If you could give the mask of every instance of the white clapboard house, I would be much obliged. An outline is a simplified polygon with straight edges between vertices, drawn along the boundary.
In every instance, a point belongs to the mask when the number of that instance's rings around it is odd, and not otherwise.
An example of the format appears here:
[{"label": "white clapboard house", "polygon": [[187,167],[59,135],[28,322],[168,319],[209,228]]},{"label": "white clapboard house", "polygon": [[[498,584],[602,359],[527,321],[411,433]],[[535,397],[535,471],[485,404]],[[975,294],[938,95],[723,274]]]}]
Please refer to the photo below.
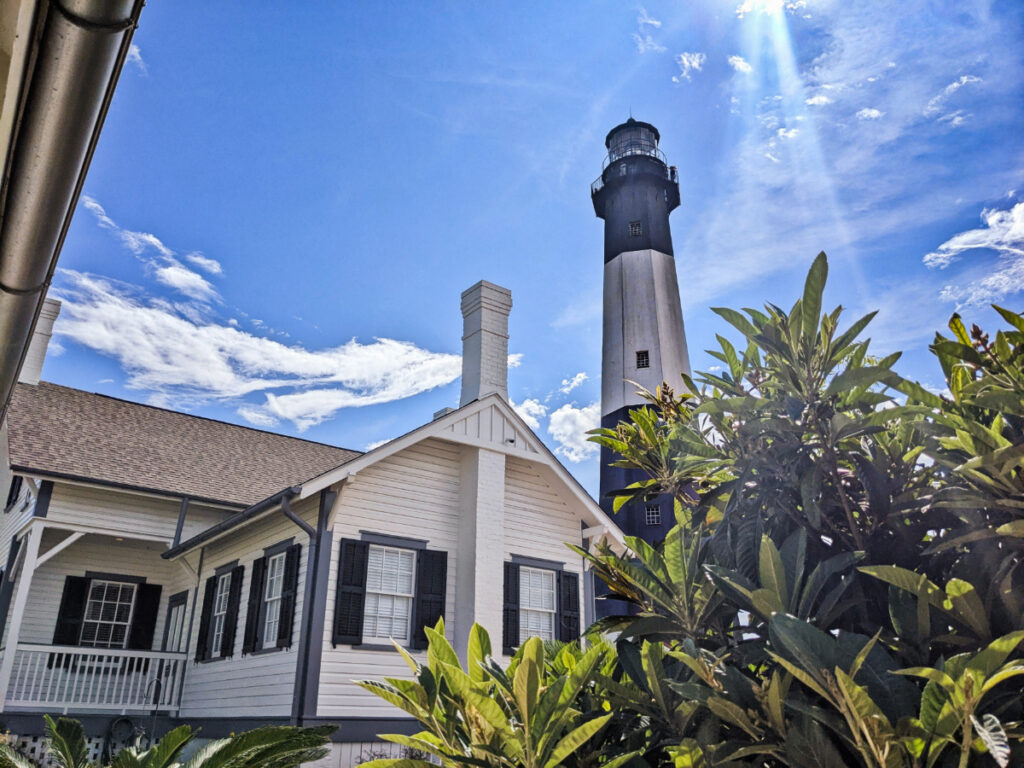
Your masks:
[{"label": "white clapboard house", "polygon": [[507,654],[529,635],[572,640],[591,616],[591,594],[581,560],[564,543],[621,542],[621,533],[509,405],[507,398],[507,322],[512,300],[507,290],[482,281],[461,296],[465,326],[461,407],[437,413],[431,422],[366,454],[39,382],[46,341],[60,305],[49,301],[0,438],[0,485],[10,489],[0,519],[1,725],[31,749],[42,730],[42,713],[68,713],[82,719],[97,745],[113,726],[148,725],[155,711],[158,731],[186,721],[210,737],[269,723],[338,723],[330,765],[345,766],[358,760],[379,733],[413,730],[396,709],[354,685],[352,680],[408,674],[390,639],[418,652],[426,646],[423,628],[443,616],[451,642],[463,649],[472,622],[485,625]]}]

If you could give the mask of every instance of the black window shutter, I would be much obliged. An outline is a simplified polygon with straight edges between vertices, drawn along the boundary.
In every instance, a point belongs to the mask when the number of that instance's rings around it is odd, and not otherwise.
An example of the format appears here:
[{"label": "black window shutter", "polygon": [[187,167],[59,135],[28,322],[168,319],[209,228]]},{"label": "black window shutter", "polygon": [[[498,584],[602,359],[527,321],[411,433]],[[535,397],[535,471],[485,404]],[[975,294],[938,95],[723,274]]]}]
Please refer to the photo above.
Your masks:
[{"label": "black window shutter", "polygon": [[361,644],[369,546],[367,542],[355,540],[342,539],[338,572],[332,639],[332,644]]},{"label": "black window shutter", "polygon": [[215,597],[217,576],[211,576],[206,580],[202,610],[200,618],[195,657],[195,661],[202,661],[210,657],[209,640],[210,627]]},{"label": "black window shutter", "polygon": [[419,550],[417,559],[416,592],[414,611],[414,629],[412,637],[412,648],[425,649],[428,645],[424,627],[435,627],[438,620],[444,616],[446,589],[447,551]]},{"label": "black window shutter", "polygon": [[228,658],[233,655],[244,574],[244,566],[238,565],[231,570],[227,609],[225,615],[220,654],[221,658]]},{"label": "black window shutter", "polygon": [[504,653],[510,655],[514,653],[515,647],[519,645],[519,564],[507,562],[504,565],[504,589],[503,636],[502,644]]},{"label": "black window shutter", "polygon": [[72,576],[67,575],[59,608],[53,640],[53,645],[79,645],[90,580],[86,577]]},{"label": "black window shutter", "polygon": [[266,567],[266,558],[261,558],[254,561],[249,593],[248,597],[246,619],[243,637],[242,653],[246,654],[255,651],[261,646],[262,635],[261,609],[263,602],[264,583]]},{"label": "black window shutter", "polygon": [[10,511],[16,502],[20,494],[23,482],[23,476],[17,475],[12,478],[4,508],[5,513]]},{"label": "black window shutter", "polygon": [[139,650],[152,650],[162,588],[160,585],[144,583],[137,586],[131,626],[129,632],[127,648]]},{"label": "black window shutter", "polygon": [[572,642],[578,639],[580,631],[579,579],[577,574],[564,571],[558,571],[558,628],[557,639],[566,642]]},{"label": "black window shutter", "polygon": [[286,550],[284,574],[280,607],[280,616],[276,644],[278,648],[291,648],[294,620],[301,549],[301,544],[293,544]]}]

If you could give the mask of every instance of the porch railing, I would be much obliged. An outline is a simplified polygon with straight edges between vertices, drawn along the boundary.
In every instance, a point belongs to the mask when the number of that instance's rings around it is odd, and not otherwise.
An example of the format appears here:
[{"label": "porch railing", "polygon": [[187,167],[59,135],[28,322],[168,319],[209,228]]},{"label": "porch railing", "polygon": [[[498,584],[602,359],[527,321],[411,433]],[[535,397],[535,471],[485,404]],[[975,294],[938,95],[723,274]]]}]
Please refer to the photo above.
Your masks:
[{"label": "porch railing", "polygon": [[99,710],[121,712],[158,710],[176,712],[179,706],[186,654],[135,650],[108,649],[28,644],[18,644],[5,702],[9,706],[38,708],[55,712],[64,712]]}]

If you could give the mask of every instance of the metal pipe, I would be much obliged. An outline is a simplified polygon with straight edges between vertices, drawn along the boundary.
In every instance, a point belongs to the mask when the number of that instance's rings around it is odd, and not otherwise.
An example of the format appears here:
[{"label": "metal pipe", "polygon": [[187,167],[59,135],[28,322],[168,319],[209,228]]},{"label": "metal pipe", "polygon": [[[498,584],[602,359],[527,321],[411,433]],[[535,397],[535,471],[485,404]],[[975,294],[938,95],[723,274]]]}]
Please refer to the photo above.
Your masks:
[{"label": "metal pipe", "polygon": [[54,0],[40,8],[41,21],[37,28],[38,41],[31,70],[26,76],[27,87],[15,123],[0,192],[0,418],[2,422],[80,192],[133,35],[144,0]]},{"label": "metal pipe", "polygon": [[316,530],[294,512],[291,508],[290,503],[292,495],[287,495],[282,497],[281,502],[281,508],[284,515],[304,531],[312,540],[316,535]]}]

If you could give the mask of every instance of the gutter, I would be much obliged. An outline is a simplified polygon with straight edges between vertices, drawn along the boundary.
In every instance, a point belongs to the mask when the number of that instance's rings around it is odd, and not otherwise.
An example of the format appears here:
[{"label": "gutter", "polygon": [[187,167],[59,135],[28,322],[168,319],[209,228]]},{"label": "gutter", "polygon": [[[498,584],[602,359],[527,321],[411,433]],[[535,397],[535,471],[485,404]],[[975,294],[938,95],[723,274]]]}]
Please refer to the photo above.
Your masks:
[{"label": "gutter", "polygon": [[24,80],[0,187],[0,424],[5,414],[48,288],[145,0],[53,0],[40,3]]},{"label": "gutter", "polygon": [[305,522],[295,516],[288,506],[289,501],[300,493],[301,487],[296,486],[287,488],[259,502],[204,530],[195,536],[170,548],[161,554],[162,559],[171,560],[201,544],[207,543],[239,525],[279,505],[293,522],[297,520],[304,531],[316,533]]}]

